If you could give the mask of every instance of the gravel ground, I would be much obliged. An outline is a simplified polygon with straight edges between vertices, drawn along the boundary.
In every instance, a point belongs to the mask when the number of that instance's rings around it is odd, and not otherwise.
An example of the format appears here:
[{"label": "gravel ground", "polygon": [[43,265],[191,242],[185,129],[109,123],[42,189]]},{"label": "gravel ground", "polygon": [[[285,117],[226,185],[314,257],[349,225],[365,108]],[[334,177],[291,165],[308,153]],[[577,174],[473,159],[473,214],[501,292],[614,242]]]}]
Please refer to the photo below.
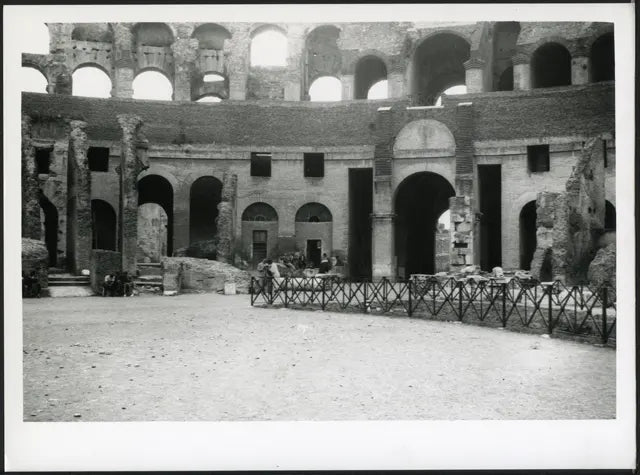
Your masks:
[{"label": "gravel ground", "polygon": [[615,417],[615,349],[471,325],[406,318],[281,309],[251,308],[248,295],[191,294],[174,297],[142,296],[131,298],[69,298],[24,300],[24,420],[29,421],[364,420],[449,419],[602,419]]}]

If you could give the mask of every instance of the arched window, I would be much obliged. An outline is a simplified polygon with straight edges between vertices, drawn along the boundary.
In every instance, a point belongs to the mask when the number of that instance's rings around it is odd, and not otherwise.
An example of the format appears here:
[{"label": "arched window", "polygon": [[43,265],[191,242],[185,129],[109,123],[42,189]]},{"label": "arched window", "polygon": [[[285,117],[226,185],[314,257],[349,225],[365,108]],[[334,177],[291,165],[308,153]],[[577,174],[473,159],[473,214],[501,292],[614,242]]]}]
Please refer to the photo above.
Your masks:
[{"label": "arched window", "polygon": [[225,80],[226,79],[222,76],[218,74],[212,73],[208,73],[203,76],[203,82],[206,83],[211,83],[224,82]]},{"label": "arched window", "polygon": [[496,89],[498,91],[512,91],[514,87],[513,66],[508,66],[502,73],[499,77]]},{"label": "arched window", "polygon": [[213,95],[206,95],[201,97],[195,102],[204,103],[217,103],[222,101],[222,100],[219,96]]},{"label": "arched window", "polygon": [[190,244],[200,241],[213,240],[217,231],[217,226],[216,219],[218,215],[218,205],[221,199],[222,183],[217,178],[210,176],[204,176],[195,180],[191,187],[190,194]]},{"label": "arched window", "polygon": [[373,100],[378,99],[386,99],[389,97],[388,86],[388,82],[385,78],[385,80],[379,81],[370,87],[367,94],[367,99]]},{"label": "arched window", "polygon": [[116,214],[112,206],[104,200],[94,199],[91,203],[92,229],[92,249],[116,250]]},{"label": "arched window", "polygon": [[75,70],[72,76],[72,95],[79,96],[105,98],[111,97],[111,93],[112,85],[110,77],[103,71],[99,68],[92,66],[81,66]]},{"label": "arched window", "polygon": [[338,78],[327,76],[322,76],[324,77],[317,78],[311,85],[309,89],[309,94],[311,102],[334,101],[340,101],[342,97],[342,84]]},{"label": "arched window", "polygon": [[362,58],[358,61],[355,70],[355,86],[354,99],[367,99],[371,88],[375,84],[387,78],[387,70],[383,61],[378,57],[370,55]]},{"label": "arched window", "polygon": [[21,72],[21,90],[24,92],[29,92],[46,93],[47,91],[48,82],[45,76],[37,69],[30,67],[22,67]]},{"label": "arched window", "polygon": [[135,41],[136,46],[168,47],[172,44],[174,40],[173,33],[170,27],[164,23],[153,23],[138,23],[133,27],[132,31]]},{"label": "arched window", "polygon": [[111,43],[113,39],[113,37],[111,29],[107,23],[76,23],[72,32],[72,40],[81,41],[87,41]]},{"label": "arched window", "polygon": [[198,26],[193,32],[192,37],[197,39],[199,44],[199,48],[206,49],[223,50],[225,40],[231,39],[231,33],[223,27],[216,24],[208,23]]},{"label": "arched window", "polygon": [[466,75],[464,65],[470,56],[470,45],[466,40],[452,33],[440,33],[426,39],[416,48],[413,59],[413,74],[411,91],[416,103],[429,106],[434,104],[439,94],[452,86],[465,84]]},{"label": "arched window", "polygon": [[133,82],[133,99],[162,100],[168,101],[172,100],[173,92],[173,87],[170,80],[164,74],[157,71],[144,71],[137,75]]},{"label": "arched window", "polygon": [[278,221],[278,217],[277,213],[273,207],[265,203],[259,202],[250,205],[246,208],[242,214],[242,221]]},{"label": "arched window", "polygon": [[465,94],[467,93],[467,89],[466,85],[462,84],[460,85],[454,86],[447,89],[440,94],[437,99],[435,103],[436,107],[442,105],[442,96],[447,95],[456,95]]},{"label": "arched window", "polygon": [[546,43],[538,48],[534,53],[532,59],[532,86],[535,88],[562,86],[571,84],[571,56],[568,50],[562,45],[558,43]]},{"label": "arched window", "polygon": [[268,26],[261,29],[252,36],[250,47],[250,62],[251,66],[286,66],[287,62],[287,39],[284,33],[275,27]]},{"label": "arched window", "polygon": [[321,25],[309,32],[305,41],[305,68],[306,74],[305,83],[308,84],[310,79],[325,76],[336,76],[340,74],[342,62],[342,55],[338,43],[340,35],[340,31],[335,25]]},{"label": "arched window", "polygon": [[614,34],[612,32],[600,36],[593,44],[591,50],[591,64],[592,82],[615,80],[615,61]]},{"label": "arched window", "polygon": [[299,208],[296,214],[295,219],[296,222],[332,222],[332,215],[327,207],[319,203],[308,203]]},{"label": "arched window", "polygon": [[49,41],[49,29],[45,23],[36,23],[29,28],[28,35],[28,41],[24,41],[21,45],[23,49],[22,51],[26,53],[39,54],[50,54]]}]

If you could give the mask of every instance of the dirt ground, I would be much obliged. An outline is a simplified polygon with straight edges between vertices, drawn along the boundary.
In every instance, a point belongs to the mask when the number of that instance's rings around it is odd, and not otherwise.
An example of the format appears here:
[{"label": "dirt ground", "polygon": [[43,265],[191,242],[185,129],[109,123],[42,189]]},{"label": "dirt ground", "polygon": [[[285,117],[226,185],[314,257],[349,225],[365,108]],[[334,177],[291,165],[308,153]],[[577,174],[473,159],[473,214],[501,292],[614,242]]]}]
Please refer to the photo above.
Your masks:
[{"label": "dirt ground", "polygon": [[24,300],[24,420],[30,421],[162,421],[466,419],[602,419],[615,417],[615,349],[463,324],[394,317],[250,307],[248,295],[191,294],[174,297],[142,296],[131,298],[68,298]]}]

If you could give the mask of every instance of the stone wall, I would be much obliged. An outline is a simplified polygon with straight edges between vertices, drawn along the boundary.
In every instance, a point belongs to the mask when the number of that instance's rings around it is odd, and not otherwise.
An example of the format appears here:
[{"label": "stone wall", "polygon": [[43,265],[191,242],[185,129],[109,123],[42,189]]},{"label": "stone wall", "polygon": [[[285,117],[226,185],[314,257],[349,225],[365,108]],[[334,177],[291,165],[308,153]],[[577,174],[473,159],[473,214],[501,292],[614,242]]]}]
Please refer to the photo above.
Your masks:
[{"label": "stone wall", "polygon": [[121,271],[122,258],[119,252],[104,250],[99,250],[95,249],[91,251],[90,270],[91,288],[97,295],[101,295],[105,275]]},{"label": "stone wall", "polygon": [[21,161],[22,179],[21,183],[22,187],[22,229],[21,233],[22,237],[38,240],[43,238],[41,228],[40,217],[39,192],[39,188],[36,164],[35,159],[35,148],[32,140],[31,129],[32,121],[29,116],[22,115],[22,156]]},{"label": "stone wall", "polygon": [[22,246],[21,250],[22,260],[22,272],[29,274],[34,270],[42,289],[47,288],[48,286],[48,268],[49,254],[44,242],[27,238],[22,238]]},{"label": "stone wall", "polygon": [[250,274],[231,265],[221,262],[202,259],[183,257],[164,257],[161,262],[163,273],[163,281],[173,279],[176,283],[178,278],[169,276],[165,279],[166,274],[177,275],[178,271],[182,273],[181,283],[182,289],[187,290],[223,291],[225,282],[234,282],[238,293],[248,293],[248,289],[250,281]]}]

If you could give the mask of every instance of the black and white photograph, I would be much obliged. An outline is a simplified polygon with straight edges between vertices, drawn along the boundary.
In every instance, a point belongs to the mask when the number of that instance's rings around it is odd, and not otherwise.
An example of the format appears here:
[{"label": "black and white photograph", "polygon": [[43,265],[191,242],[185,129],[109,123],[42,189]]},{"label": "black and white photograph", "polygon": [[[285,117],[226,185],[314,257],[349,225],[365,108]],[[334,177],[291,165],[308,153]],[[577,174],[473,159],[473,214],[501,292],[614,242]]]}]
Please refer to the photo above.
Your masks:
[{"label": "black and white photograph", "polygon": [[476,468],[635,468],[635,263],[633,106],[634,102],[633,7],[629,5],[537,5],[341,5],[342,10],[321,5],[81,6],[5,7],[5,75],[5,362],[6,466],[8,470]]}]

